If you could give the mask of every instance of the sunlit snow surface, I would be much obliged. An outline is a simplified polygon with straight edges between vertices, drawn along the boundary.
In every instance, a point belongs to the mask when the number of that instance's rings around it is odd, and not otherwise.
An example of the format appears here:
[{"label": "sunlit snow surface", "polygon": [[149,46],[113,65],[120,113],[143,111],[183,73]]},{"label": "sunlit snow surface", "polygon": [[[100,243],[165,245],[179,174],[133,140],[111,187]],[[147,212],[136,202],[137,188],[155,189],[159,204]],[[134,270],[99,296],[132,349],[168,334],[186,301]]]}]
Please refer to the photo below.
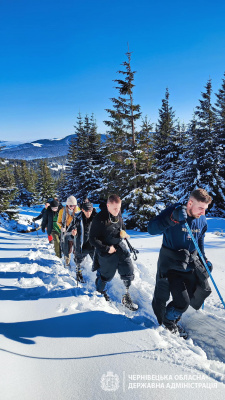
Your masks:
[{"label": "sunlit snow surface", "polygon": [[[158,325],[151,306],[155,282],[156,267],[162,236],[153,237],[145,233],[129,231],[131,244],[140,251],[135,267],[135,279],[130,290],[133,299],[139,306],[138,312],[134,313],[121,306],[121,298],[124,293],[124,287],[118,273],[108,286],[108,292],[113,302],[109,303],[95,290],[95,273],[91,272],[91,261],[88,257],[84,263],[84,273],[87,283],[77,287],[73,263],[71,272],[64,268],[62,261],[55,256],[52,245],[48,244],[47,235],[39,231],[31,233],[18,233],[31,225],[32,217],[38,215],[43,207],[21,208],[20,212],[19,223],[12,222],[8,223],[1,219],[0,232],[1,253],[0,266],[0,345],[1,361],[0,398],[5,399],[90,399],[178,399],[212,399],[223,399],[225,394],[225,311],[214,288],[211,296],[206,300],[204,309],[197,311],[190,308],[183,316],[182,323],[189,334],[188,341],[173,335]],[[223,297],[225,297],[225,220],[212,218],[208,220],[209,228],[205,239],[206,255],[213,264],[213,276]]]}]

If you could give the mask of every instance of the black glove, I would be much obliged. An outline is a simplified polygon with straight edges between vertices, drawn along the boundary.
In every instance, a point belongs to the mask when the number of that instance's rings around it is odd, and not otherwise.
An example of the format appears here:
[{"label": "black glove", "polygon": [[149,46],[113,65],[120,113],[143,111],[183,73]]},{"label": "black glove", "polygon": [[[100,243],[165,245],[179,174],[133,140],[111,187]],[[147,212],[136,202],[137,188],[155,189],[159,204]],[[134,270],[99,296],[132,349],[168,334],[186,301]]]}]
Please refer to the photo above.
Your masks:
[{"label": "black glove", "polygon": [[186,222],[187,217],[186,206],[180,205],[178,205],[174,210],[172,213],[170,218],[173,222],[178,223],[182,223]]},{"label": "black glove", "polygon": [[211,262],[207,260],[206,259],[206,263],[208,268],[211,273],[213,269],[213,266]]}]

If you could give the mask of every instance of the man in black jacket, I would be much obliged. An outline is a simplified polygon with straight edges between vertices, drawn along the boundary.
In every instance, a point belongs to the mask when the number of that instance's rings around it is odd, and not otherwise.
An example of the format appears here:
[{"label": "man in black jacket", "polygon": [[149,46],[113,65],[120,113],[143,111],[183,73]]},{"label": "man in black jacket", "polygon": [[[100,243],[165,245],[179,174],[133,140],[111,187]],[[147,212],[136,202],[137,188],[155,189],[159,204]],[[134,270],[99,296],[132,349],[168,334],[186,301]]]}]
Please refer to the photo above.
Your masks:
[{"label": "man in black jacket", "polygon": [[99,265],[97,272],[96,287],[97,291],[103,294],[107,301],[109,298],[105,289],[106,283],[112,280],[117,270],[126,287],[126,294],[123,296],[122,301],[124,305],[131,309],[136,309],[136,308],[132,301],[128,290],[134,277],[134,270],[129,251],[122,241],[121,234],[121,230],[125,229],[120,211],[121,209],[121,199],[116,195],[110,195],[104,208],[97,214],[93,220],[90,232],[90,242],[96,249],[96,253]]},{"label": "man in black jacket", "polygon": [[40,219],[43,219],[43,216],[50,204],[51,203],[46,202],[45,207],[42,209],[40,214],[36,217],[35,217],[32,219],[33,221],[34,222]]},{"label": "man in black jacket", "polygon": [[58,215],[60,207],[61,207],[58,201],[59,200],[53,199],[50,203],[50,204],[46,211],[44,212],[42,222],[42,231],[45,232],[45,228],[47,228],[47,233],[49,238],[52,234],[53,239],[55,252],[57,257],[61,258],[60,234],[61,232],[59,225],[57,223]]},{"label": "man in black jacket", "polygon": [[84,283],[85,282],[82,273],[80,265],[88,254],[93,260],[94,252],[94,247],[90,244],[89,237],[91,224],[93,219],[97,213],[95,209],[93,208],[93,204],[89,201],[85,201],[81,206],[81,210],[74,218],[72,225],[72,233],[74,236],[74,244],[75,250],[74,259],[76,264],[76,268],[77,280]]},{"label": "man in black jacket", "polygon": [[[179,329],[177,322],[190,305],[196,309],[200,308],[205,298],[210,295],[211,291],[208,281],[208,275],[204,267],[199,258],[193,242],[190,237],[185,226],[186,220],[205,258],[204,247],[204,236],[207,229],[207,222],[205,216],[205,212],[212,200],[206,191],[202,189],[197,189],[192,192],[186,206],[178,203],[169,207],[156,217],[149,221],[148,232],[152,235],[159,234],[163,234],[163,241],[159,256],[155,290],[152,305],[158,320],[159,324],[164,324],[167,328],[173,332],[177,332]],[[173,300],[166,306],[166,302],[170,299],[169,298],[171,292]],[[212,264],[206,260],[209,269],[212,269]]]}]

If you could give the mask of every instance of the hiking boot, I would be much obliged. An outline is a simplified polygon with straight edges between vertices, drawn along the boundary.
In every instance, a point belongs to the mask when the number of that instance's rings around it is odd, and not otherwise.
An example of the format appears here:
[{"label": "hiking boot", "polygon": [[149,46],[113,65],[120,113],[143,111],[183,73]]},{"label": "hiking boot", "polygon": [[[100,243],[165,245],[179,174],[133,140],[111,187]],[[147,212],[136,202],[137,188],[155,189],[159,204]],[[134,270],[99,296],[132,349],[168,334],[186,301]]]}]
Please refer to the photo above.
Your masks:
[{"label": "hiking boot", "polygon": [[167,329],[172,333],[177,333],[178,331],[178,327],[175,320],[168,320],[165,316],[163,322],[163,323],[166,328]]},{"label": "hiking boot", "polygon": [[106,291],[102,291],[101,293],[102,293],[106,301],[110,301],[110,298]]},{"label": "hiking boot", "polygon": [[177,324],[180,319],[180,317],[175,320],[168,320],[165,316],[164,319],[163,323],[167,330],[168,329],[171,333],[175,334],[178,333],[180,337],[181,337],[185,339],[189,338],[187,333],[183,327]]}]

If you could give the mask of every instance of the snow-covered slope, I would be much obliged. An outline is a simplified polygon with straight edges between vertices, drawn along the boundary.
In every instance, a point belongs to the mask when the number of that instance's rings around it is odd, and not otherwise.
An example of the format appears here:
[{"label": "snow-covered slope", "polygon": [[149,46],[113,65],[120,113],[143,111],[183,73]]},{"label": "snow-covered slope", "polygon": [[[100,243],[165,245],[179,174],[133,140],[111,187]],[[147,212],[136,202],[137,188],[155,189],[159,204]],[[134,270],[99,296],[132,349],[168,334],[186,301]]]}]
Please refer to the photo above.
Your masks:
[{"label": "snow-covered slope", "polygon": [[[132,245],[140,251],[135,267],[135,280],[130,291],[133,298],[139,305],[139,312],[133,313],[121,306],[121,299],[124,289],[122,282],[117,274],[109,286],[108,292],[113,301],[109,303],[94,289],[95,274],[91,272],[91,261],[87,258],[84,264],[84,274],[88,283],[77,286],[73,270],[70,274],[54,254],[52,246],[48,244],[46,235],[39,232],[25,234],[12,230],[12,226],[3,224],[0,228],[1,245],[0,274],[0,332],[1,374],[0,387],[1,399],[55,399],[59,400],[86,399],[178,399],[192,399],[194,395],[199,399],[223,399],[225,394],[225,311],[214,289],[210,298],[206,300],[204,310],[194,311],[191,307],[184,316],[182,322],[191,337],[187,340],[173,335],[157,324],[151,305],[155,281],[156,265],[162,236],[151,237],[147,234],[130,231]],[[214,266],[213,275],[223,296],[225,297],[224,261],[225,255],[225,221],[221,219],[208,219],[209,231],[206,235],[206,253]],[[20,220],[24,227],[33,216],[38,214],[41,209],[21,209]]]},{"label": "snow-covered slope", "polygon": [[70,135],[62,139],[44,139],[35,141],[28,143],[23,143],[16,146],[11,147],[9,142],[6,148],[1,151],[1,157],[9,159],[20,159],[29,160],[43,158],[49,158],[61,156],[65,156],[68,152],[69,144],[72,137],[75,137],[75,135]]},{"label": "snow-covered slope", "polygon": [[[21,159],[28,160],[46,158],[50,158],[63,156],[67,155],[71,139],[77,136],[73,134],[67,136],[63,138],[47,139],[43,139],[31,142],[18,144],[9,142],[0,142],[0,146],[6,146],[1,152],[1,157],[8,159]],[[105,135],[101,135],[101,138],[104,142],[105,138]]]}]

